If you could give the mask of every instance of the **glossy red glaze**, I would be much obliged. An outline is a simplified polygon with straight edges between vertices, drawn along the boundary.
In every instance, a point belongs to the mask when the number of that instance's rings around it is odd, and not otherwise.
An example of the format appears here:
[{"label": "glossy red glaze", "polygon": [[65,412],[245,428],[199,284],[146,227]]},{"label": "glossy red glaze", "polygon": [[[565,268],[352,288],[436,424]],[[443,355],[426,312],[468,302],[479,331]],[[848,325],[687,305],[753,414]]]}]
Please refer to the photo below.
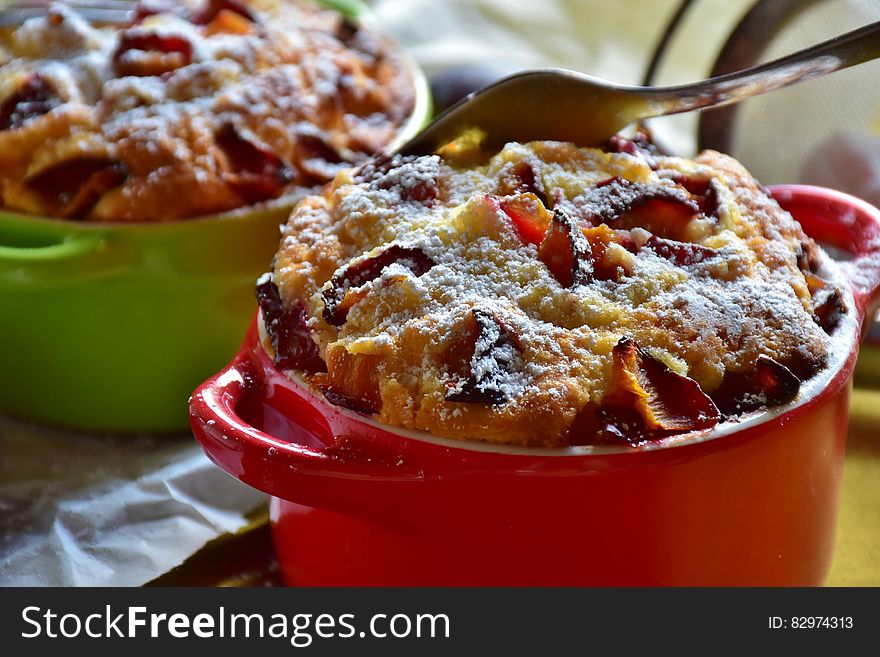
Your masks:
[{"label": "glossy red glaze", "polygon": [[[853,343],[842,366],[819,394],[783,413],[717,438],[673,447],[575,455],[521,450],[515,453],[476,449],[472,445],[407,437],[330,404],[278,372],[260,346],[255,324],[230,367],[198,388],[190,403],[192,429],[210,458],[233,476],[273,496],[271,514],[278,559],[287,584],[298,585],[811,585],[822,583],[830,562],[846,436],[851,374],[859,346]],[[772,191],[815,238],[849,248],[856,258],[844,267],[853,287],[858,322],[875,302],[880,284],[880,211],[849,197],[817,188],[783,186]]]}]

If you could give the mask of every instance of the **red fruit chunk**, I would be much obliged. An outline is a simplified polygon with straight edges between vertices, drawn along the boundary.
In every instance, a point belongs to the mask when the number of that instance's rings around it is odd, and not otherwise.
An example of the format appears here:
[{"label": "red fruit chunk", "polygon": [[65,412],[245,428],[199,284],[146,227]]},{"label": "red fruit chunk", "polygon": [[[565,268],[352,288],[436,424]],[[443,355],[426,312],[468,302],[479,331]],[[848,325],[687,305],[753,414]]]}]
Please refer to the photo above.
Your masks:
[{"label": "red fruit chunk", "polygon": [[629,229],[637,227],[641,227],[661,236],[676,239],[683,237],[687,226],[700,212],[699,206],[685,189],[665,185],[636,183],[619,177],[615,177],[597,184],[587,194],[587,204],[588,220],[594,225],[606,223],[613,227]]},{"label": "red fruit chunk", "polygon": [[600,414],[611,437],[618,435],[625,437],[627,442],[634,444],[678,433],[711,428],[719,422],[720,414],[715,404],[702,390],[697,382],[674,372],[640,348],[634,340],[624,336],[613,349],[612,381],[611,389],[603,400]]},{"label": "red fruit chunk", "polygon": [[232,171],[223,175],[225,182],[248,203],[254,203],[278,197],[293,180],[295,175],[293,169],[275,153],[266,147],[254,143],[241,136],[233,124],[227,122],[217,132],[215,136],[217,144],[227,157]]},{"label": "red fruit chunk", "polygon": [[684,237],[687,226],[695,217],[696,208],[689,203],[675,198],[650,198],[629,210],[614,220],[613,225],[623,228],[630,228],[641,227],[653,233],[673,239],[680,239]]},{"label": "red fruit chunk", "polygon": [[273,281],[268,280],[257,285],[256,294],[266,330],[275,352],[274,363],[279,369],[297,369],[312,373],[326,371],[326,366],[320,355],[319,348],[313,340],[308,326],[304,307],[299,303],[284,307],[277,286]]},{"label": "red fruit chunk", "polygon": [[801,243],[797,256],[797,264],[800,270],[805,274],[810,273],[814,274],[821,268],[821,261],[819,249],[815,242],[810,241]]},{"label": "red fruit chunk", "polygon": [[755,380],[761,393],[765,397],[767,405],[775,405],[787,403],[795,399],[799,392],[801,381],[787,367],[764,355],[758,357],[755,368]]},{"label": "red fruit chunk", "polygon": [[302,182],[308,185],[323,184],[333,179],[340,166],[335,166],[343,162],[342,156],[332,145],[319,135],[307,134],[299,134],[295,146],[296,161],[299,169],[307,179]]},{"label": "red fruit chunk", "polygon": [[513,166],[509,174],[503,180],[498,191],[499,195],[506,196],[518,194],[532,194],[538,198],[545,207],[550,207],[547,197],[543,190],[538,186],[536,173],[530,164],[524,161],[520,161]]},{"label": "red fruit chunk", "polygon": [[40,194],[52,210],[52,215],[66,218],[73,218],[85,216],[97,203],[103,194],[124,182],[127,176],[127,169],[124,163],[104,157],[85,156],[67,159],[29,177],[25,182],[28,187]]},{"label": "red fruit chunk", "polygon": [[135,31],[120,34],[119,43],[112,57],[117,75],[142,77],[149,76],[159,76],[192,63],[192,44],[185,38],[181,36]]},{"label": "red fruit chunk", "polygon": [[41,76],[37,74],[31,74],[21,86],[0,104],[0,130],[15,129],[22,126],[31,119],[46,114],[63,102]]},{"label": "red fruit chunk", "polygon": [[652,236],[644,245],[662,258],[668,260],[677,266],[686,266],[700,263],[718,255],[718,250],[692,243],[669,240]]},{"label": "red fruit chunk", "polygon": [[537,245],[541,243],[552,221],[553,216],[535,194],[527,193],[495,201],[497,200],[488,197],[497,203],[499,208],[510,218],[523,242]]},{"label": "red fruit chunk", "polygon": [[358,398],[338,391],[331,387],[322,387],[321,389],[325,397],[331,404],[345,408],[364,415],[371,415],[377,413],[381,410],[381,406],[376,406],[369,400]]},{"label": "red fruit chunk", "polygon": [[618,281],[624,276],[628,276],[631,272],[616,263],[610,262],[606,257],[606,252],[609,245],[615,243],[631,253],[636,253],[638,249],[629,231],[613,230],[603,223],[596,227],[582,228],[583,233],[588,241],[592,255],[593,277],[598,280],[611,280]]},{"label": "red fruit chunk", "polygon": [[674,180],[688,191],[697,203],[701,212],[708,217],[718,217],[719,201],[716,190],[711,184],[710,179],[699,179],[686,176],[676,176]]},{"label": "red fruit chunk", "polygon": [[653,138],[650,132],[645,128],[639,127],[630,138],[626,138],[619,135],[615,135],[610,138],[604,149],[609,152],[626,153],[631,155],[650,156],[658,153],[658,148],[653,142]]},{"label": "red fruit chunk", "polygon": [[551,223],[538,249],[538,255],[562,287],[570,288],[589,283],[593,278],[592,252],[590,244],[579,227],[560,207],[554,211]]},{"label": "red fruit chunk", "polygon": [[374,157],[361,166],[355,174],[355,181],[369,184],[376,189],[385,190],[395,189],[403,202],[413,201],[430,207],[439,194],[436,178],[429,178],[424,170],[416,169],[414,163],[419,160],[419,156],[407,156],[382,154]]},{"label": "red fruit chunk", "polygon": [[829,282],[811,273],[804,274],[812,298],[813,312],[816,323],[827,333],[832,332],[837,326],[847,310],[840,290]]},{"label": "red fruit chunk", "polygon": [[725,416],[731,417],[766,407],[788,403],[796,398],[800,389],[801,381],[789,368],[766,356],[758,356],[753,372],[727,373],[719,389],[713,393],[712,397]]},{"label": "red fruit chunk", "polygon": [[379,356],[349,353],[345,346],[338,344],[331,344],[326,350],[327,373],[314,375],[312,382],[319,387],[331,403],[365,414],[372,414],[381,410],[381,397],[376,372]]},{"label": "red fruit chunk", "polygon": [[359,24],[354,20],[347,16],[342,16],[336,30],[336,38],[345,45],[350,45],[357,35],[360,30]]},{"label": "red fruit chunk", "polygon": [[474,307],[471,312],[474,323],[473,330],[468,339],[472,344],[471,355],[467,360],[469,364],[467,379],[448,392],[446,396],[446,401],[470,403],[502,404],[510,400],[510,389],[504,382],[516,365],[515,361],[521,349],[516,338],[509,329],[498,320],[491,312]]},{"label": "red fruit chunk", "polygon": [[251,22],[257,23],[257,18],[246,5],[238,0],[207,0],[203,6],[192,15],[191,22],[198,25],[206,25],[212,22],[223,11],[228,11],[238,15],[246,19]]},{"label": "red fruit chunk", "polygon": [[418,248],[410,248],[397,245],[392,245],[374,255],[354,260],[343,270],[332,277],[329,286],[321,293],[325,305],[323,316],[327,323],[336,326],[344,325],[349,309],[362,297],[355,289],[379,277],[384,269],[390,265],[397,263],[410,270],[417,277],[422,275],[436,264]]}]

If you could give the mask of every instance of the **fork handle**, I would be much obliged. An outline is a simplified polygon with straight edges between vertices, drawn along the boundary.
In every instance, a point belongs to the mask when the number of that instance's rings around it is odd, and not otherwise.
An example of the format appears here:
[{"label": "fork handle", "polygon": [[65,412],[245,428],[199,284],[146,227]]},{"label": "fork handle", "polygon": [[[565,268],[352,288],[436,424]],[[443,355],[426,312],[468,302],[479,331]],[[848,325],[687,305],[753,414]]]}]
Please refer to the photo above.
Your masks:
[{"label": "fork handle", "polygon": [[655,87],[649,92],[653,99],[651,114],[645,117],[679,113],[706,107],[720,107],[804,80],[820,77],[828,73],[880,58],[880,21],[878,21],[767,63],[694,83],[665,87]]},{"label": "fork handle", "polygon": [[799,81],[820,77],[828,73],[860,64],[880,57],[880,21],[878,21],[778,59],[764,64],[690,84],[653,88],[649,93],[652,98],[650,113],[645,118],[684,112],[696,109],[728,105],[746,98],[787,86]]}]

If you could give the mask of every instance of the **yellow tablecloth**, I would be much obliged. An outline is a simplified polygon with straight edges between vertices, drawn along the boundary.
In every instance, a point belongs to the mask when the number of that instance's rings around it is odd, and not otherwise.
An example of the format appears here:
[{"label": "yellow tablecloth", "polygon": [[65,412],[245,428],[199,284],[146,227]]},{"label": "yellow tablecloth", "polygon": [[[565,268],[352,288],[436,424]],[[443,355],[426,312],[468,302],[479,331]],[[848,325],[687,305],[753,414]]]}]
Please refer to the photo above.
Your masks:
[{"label": "yellow tablecloth", "polygon": [[880,586],[880,390],[856,389],[853,396],[847,452],[841,494],[841,502],[834,559],[827,584],[831,586]]}]

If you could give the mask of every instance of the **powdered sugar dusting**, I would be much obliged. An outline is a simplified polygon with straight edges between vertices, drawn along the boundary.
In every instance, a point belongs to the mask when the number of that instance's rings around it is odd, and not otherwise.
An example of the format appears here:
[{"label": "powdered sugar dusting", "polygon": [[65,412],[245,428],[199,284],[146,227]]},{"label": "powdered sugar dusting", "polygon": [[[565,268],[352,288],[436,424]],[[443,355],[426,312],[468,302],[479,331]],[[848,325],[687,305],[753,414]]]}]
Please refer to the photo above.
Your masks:
[{"label": "powdered sugar dusting", "polygon": [[[401,57],[389,40],[360,27],[353,38],[339,32],[343,20],[339,13],[299,0],[253,0],[257,23],[223,16],[204,26],[172,12],[150,15],[134,26],[94,28],[68,6],[54,4],[49,16],[30,20],[0,40],[0,47],[13,58],[0,69],[0,103],[35,73],[41,76],[61,99],[61,106],[12,130],[0,130],[0,186],[4,206],[47,215],[53,210],[21,182],[36,171],[37,161],[52,160],[57,151],[69,158],[94,156],[93,152],[77,152],[75,133],[89,132],[103,142],[102,156],[123,163],[128,175],[123,184],[103,195],[88,217],[100,220],[161,220],[208,214],[246,205],[253,201],[235,182],[242,176],[229,155],[217,147],[216,133],[226,124],[248,133],[256,148],[273,153],[295,174],[282,192],[290,193],[315,188],[332,178],[343,165],[359,163],[392,138],[415,104],[413,86]],[[205,3],[194,0],[182,4],[192,12]],[[377,49],[371,54],[363,50],[368,44]]]},{"label": "powdered sugar dusting", "polygon": [[[829,339],[811,315],[809,294],[796,261],[800,245],[810,241],[790,217],[769,199],[737,163],[710,153],[695,161],[666,157],[655,172],[640,158],[551,142],[530,144],[511,144],[482,167],[461,167],[437,157],[379,159],[357,170],[340,174],[323,196],[309,198],[292,214],[275,270],[284,298],[305,301],[318,345],[343,344],[351,352],[381,357],[376,379],[383,401],[380,421],[454,437],[529,444],[556,444],[584,407],[602,402],[611,384],[612,349],[625,335],[676,372],[693,378],[707,391],[716,390],[727,372],[750,371],[759,355],[785,363],[821,365],[828,359]],[[703,250],[698,257],[677,264],[650,247],[654,233],[639,225],[621,232],[630,241],[607,246],[605,256],[623,267],[616,276],[594,279],[570,289],[560,283],[496,201],[516,163],[526,161],[536,174],[536,185],[585,228],[611,222],[646,193],[668,199],[692,213],[699,230],[686,225],[675,228]],[[361,288],[344,324],[331,327],[320,319],[324,303],[319,292],[336,272],[363,254],[394,244],[421,250],[435,265],[417,275],[404,266],[392,265]],[[675,182],[682,175],[710,180],[720,204],[712,216],[701,216],[696,200]],[[489,395],[492,403],[455,402],[468,385]],[[496,321],[474,334],[474,314]]]}]

